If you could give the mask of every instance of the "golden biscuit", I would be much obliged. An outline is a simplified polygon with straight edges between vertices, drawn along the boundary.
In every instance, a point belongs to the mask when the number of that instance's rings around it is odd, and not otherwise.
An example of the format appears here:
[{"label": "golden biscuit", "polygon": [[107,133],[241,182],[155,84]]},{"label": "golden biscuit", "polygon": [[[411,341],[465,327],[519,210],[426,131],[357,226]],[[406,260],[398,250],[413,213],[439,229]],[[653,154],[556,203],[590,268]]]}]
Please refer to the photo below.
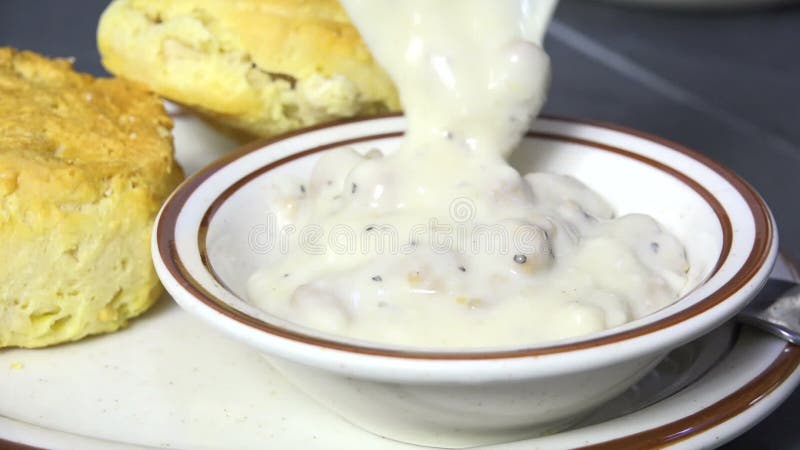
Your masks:
[{"label": "golden biscuit", "polygon": [[128,81],[96,78],[72,71],[69,60],[50,60],[34,53],[0,47],[0,261],[0,346],[37,347],[79,339],[87,335],[117,330],[154,303],[162,290],[151,263],[149,240],[153,220],[163,200],[183,177],[173,158],[171,123],[159,98]]},{"label": "golden biscuit", "polygon": [[268,136],[338,118],[372,114],[399,109],[399,102],[392,82],[376,63],[343,9],[336,0],[114,0],[104,13],[98,27],[98,45],[105,66],[110,72],[142,83],[165,97],[195,108],[228,127],[254,135]]}]

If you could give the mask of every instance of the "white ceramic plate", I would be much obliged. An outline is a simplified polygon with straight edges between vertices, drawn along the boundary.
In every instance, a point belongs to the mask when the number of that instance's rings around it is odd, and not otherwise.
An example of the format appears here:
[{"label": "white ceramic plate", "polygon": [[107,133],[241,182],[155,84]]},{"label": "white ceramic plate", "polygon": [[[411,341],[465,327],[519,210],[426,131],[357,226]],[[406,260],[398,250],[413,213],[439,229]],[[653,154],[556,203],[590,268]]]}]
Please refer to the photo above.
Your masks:
[{"label": "white ceramic plate", "polygon": [[[168,298],[123,332],[47,349],[33,350],[10,349],[0,352],[0,447],[85,449],[158,448],[222,449],[266,448],[343,449],[360,448],[393,449],[414,447],[374,436],[351,425],[304,397],[268,366],[259,354],[225,337],[177,308]],[[651,375],[574,428],[554,435],[490,447],[495,448],[570,448],[585,446],[620,449],[635,445],[688,447],[715,446],[740,434],[774,409],[800,381],[800,350],[770,336],[730,325],[673,352]],[[236,144],[216,134],[190,115],[176,116],[176,143],[178,157],[189,173],[216,158],[220,150]],[[776,269],[779,278],[799,280],[796,272],[783,260]]]}]

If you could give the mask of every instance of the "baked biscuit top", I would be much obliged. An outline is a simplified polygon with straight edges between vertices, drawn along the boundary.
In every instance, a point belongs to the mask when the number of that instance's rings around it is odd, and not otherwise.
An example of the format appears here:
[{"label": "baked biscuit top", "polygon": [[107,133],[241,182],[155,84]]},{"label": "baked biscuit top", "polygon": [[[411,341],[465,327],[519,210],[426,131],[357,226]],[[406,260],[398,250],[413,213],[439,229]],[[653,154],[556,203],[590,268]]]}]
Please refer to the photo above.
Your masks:
[{"label": "baked biscuit top", "polygon": [[[156,196],[164,194],[160,190],[168,188],[162,180],[180,175],[180,170],[173,161],[173,151],[170,133],[172,123],[159,98],[131,82],[118,79],[99,79],[72,71],[70,60],[46,58],[31,52],[0,48],[0,202],[13,194],[27,202],[56,200],[82,202],[104,194],[111,186],[110,179],[123,177],[150,187]],[[47,199],[39,198],[42,192],[47,192]]]},{"label": "baked biscuit top", "polygon": [[398,109],[400,105],[393,83],[374,59],[341,5],[334,0],[116,0],[105,10],[98,25],[98,45],[104,67],[116,75],[140,82],[166,98],[193,107],[232,128],[254,135],[269,136],[336,118],[369,115]]}]

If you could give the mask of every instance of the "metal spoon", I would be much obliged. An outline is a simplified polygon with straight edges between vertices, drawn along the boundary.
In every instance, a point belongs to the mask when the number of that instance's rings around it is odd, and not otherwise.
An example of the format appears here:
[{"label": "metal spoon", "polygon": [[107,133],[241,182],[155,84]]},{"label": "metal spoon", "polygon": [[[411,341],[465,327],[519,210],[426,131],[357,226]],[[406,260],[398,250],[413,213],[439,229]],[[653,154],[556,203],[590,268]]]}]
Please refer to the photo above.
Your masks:
[{"label": "metal spoon", "polygon": [[753,326],[775,335],[793,344],[800,345],[800,284],[789,281],[770,279],[761,291],[737,317],[740,322]]}]

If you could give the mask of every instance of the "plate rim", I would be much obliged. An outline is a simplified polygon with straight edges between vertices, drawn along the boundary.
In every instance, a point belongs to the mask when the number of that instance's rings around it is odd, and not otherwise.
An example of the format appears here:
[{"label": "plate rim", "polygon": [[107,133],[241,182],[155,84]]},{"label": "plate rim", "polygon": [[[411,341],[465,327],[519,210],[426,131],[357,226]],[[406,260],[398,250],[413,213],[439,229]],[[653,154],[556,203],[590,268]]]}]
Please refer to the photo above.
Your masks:
[{"label": "plate rim", "polygon": [[[732,439],[753,426],[788,397],[800,381],[800,346],[785,343],[767,367],[733,391],[727,391],[725,396],[691,414],[672,419],[657,426],[633,432],[626,432],[619,436],[577,447],[584,450],[633,449],[656,447],[666,447],[706,440],[710,434],[732,420],[749,412],[755,412],[756,417],[747,419],[745,426],[740,426],[719,434],[714,443],[719,445]],[[47,450],[41,443],[60,439],[79,440],[87,444],[102,445],[106,448],[154,448],[99,438],[48,428],[14,419],[0,414],[0,448],[11,450]],[[9,440],[2,436],[2,430],[9,425],[33,427],[45,435],[37,434],[39,438],[26,441]],[[800,281],[800,263],[782,251],[780,258],[786,265],[795,281]],[[495,448],[534,443],[537,437],[488,447]],[[706,374],[673,395],[706,380]],[[632,414],[655,408],[671,396]],[[741,344],[741,335],[736,341],[733,348]],[[775,341],[774,345],[779,345],[778,338],[766,337]],[[714,365],[723,364],[727,356]],[[578,428],[570,431],[579,433],[582,429]],[[697,425],[696,419],[701,419],[701,425]]]},{"label": "plate rim", "polygon": [[[95,448],[104,450],[109,449],[156,448],[109,440],[101,438],[54,429],[19,420],[0,414],[0,448],[12,450],[38,450],[51,446],[55,448]],[[743,416],[756,409],[761,408],[757,413],[755,418],[748,416],[745,426],[739,425],[733,432],[729,432],[726,440],[731,439],[747,429],[772,410],[772,408],[790,395],[791,390],[783,389],[795,386],[787,386],[787,379],[773,390],[771,395],[766,395],[750,408],[746,409],[739,415],[721,424],[716,428],[712,428],[699,433],[690,433],[684,440],[672,442],[679,446],[700,441],[704,439],[711,442],[708,436],[715,432],[718,428],[731,423],[736,418]],[[15,426],[39,431],[31,439],[17,440],[9,440],[8,435],[4,431],[12,430]],[[205,127],[201,124],[187,123],[190,119],[194,120],[196,116],[187,114],[173,114],[177,126],[182,123],[186,126],[199,127]],[[793,272],[796,280],[800,280],[800,276],[797,272],[797,262],[789,262],[790,258],[785,253],[781,253],[781,259],[794,268]],[[796,378],[800,378],[800,369],[796,369],[793,373]],[[522,440],[512,444],[520,444],[524,445],[531,440]],[[694,385],[705,379],[705,375],[688,386]],[[598,124],[591,120],[582,120],[590,124]],[[779,345],[779,340],[774,337],[775,345]],[[725,441],[713,441],[719,445]],[[608,122],[602,124],[608,126]],[[627,128],[627,132],[633,131]],[[660,402],[652,406],[657,406]]]}]

